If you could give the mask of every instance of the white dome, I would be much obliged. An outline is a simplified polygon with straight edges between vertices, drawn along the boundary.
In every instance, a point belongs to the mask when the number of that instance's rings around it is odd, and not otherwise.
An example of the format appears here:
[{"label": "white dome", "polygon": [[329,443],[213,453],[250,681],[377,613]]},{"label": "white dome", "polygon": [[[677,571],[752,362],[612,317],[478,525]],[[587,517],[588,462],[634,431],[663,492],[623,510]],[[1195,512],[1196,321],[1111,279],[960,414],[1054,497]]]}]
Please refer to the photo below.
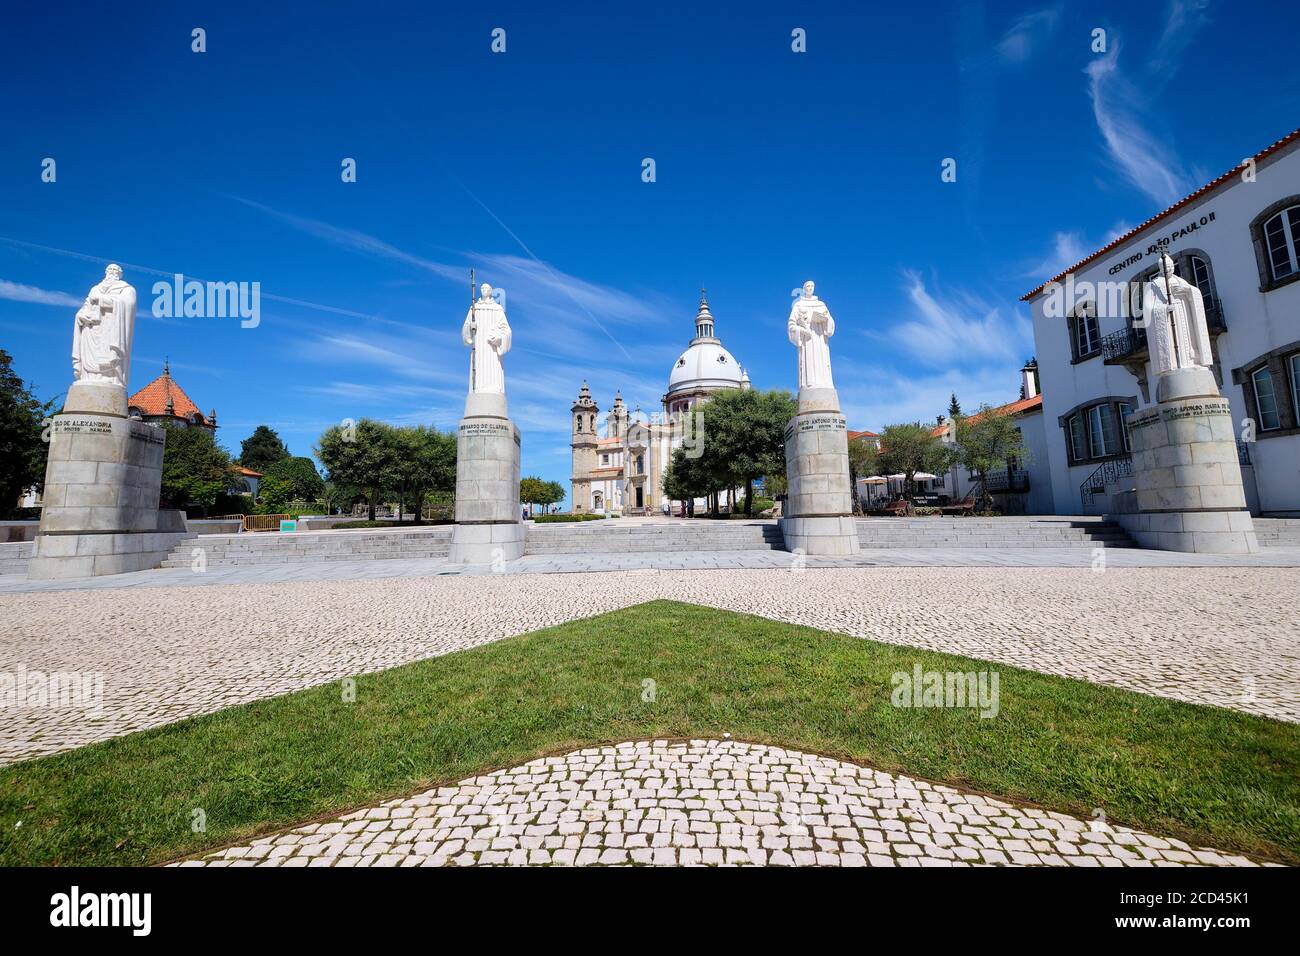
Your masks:
[{"label": "white dome", "polygon": [[715,341],[696,341],[682,353],[671,370],[668,383],[668,394],[699,389],[739,388],[742,382],[743,370],[732,355],[721,344]]}]

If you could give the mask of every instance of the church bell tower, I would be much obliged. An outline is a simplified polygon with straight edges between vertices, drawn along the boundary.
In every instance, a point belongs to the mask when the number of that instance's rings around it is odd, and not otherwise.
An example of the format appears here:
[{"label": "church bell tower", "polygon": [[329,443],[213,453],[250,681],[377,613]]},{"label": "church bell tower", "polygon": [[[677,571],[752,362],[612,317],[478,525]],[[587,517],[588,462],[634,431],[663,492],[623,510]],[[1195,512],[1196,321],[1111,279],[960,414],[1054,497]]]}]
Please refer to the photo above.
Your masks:
[{"label": "church bell tower", "polygon": [[590,510],[591,500],[591,475],[596,466],[597,430],[598,406],[592,398],[588,384],[584,380],[577,400],[572,407],[572,422],[571,445],[572,453],[571,504],[573,513],[584,513]]}]

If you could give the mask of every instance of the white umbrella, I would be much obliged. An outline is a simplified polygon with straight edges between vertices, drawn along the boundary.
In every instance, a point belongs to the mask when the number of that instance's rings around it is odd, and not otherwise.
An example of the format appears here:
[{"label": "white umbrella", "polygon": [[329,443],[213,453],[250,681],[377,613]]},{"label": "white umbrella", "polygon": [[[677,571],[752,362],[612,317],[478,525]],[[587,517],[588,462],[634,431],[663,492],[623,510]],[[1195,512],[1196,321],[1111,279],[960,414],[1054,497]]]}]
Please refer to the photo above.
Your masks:
[{"label": "white umbrella", "polygon": [[887,483],[887,479],[880,476],[870,476],[860,479],[863,482],[869,484],[883,484]]},{"label": "white umbrella", "polygon": [[935,479],[939,476],[930,473],[917,471],[913,476],[915,480],[928,480]]},{"label": "white umbrella", "polygon": [[889,480],[904,480],[906,477],[906,475],[902,473],[893,474],[885,477]]}]

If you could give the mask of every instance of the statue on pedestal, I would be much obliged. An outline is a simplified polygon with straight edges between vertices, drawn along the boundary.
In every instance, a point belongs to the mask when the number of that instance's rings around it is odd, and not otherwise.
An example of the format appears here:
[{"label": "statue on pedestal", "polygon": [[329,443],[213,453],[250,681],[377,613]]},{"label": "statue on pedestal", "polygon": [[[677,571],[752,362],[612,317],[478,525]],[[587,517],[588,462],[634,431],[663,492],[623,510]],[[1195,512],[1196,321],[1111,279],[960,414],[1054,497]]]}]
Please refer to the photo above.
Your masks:
[{"label": "statue on pedestal", "polygon": [[814,293],[815,286],[812,280],[804,282],[801,294],[793,303],[788,322],[788,339],[798,348],[798,383],[800,389],[833,388],[828,342],[835,329],[834,321],[827,307]]},{"label": "statue on pedestal", "polygon": [[480,287],[480,297],[474,301],[462,327],[462,339],[464,344],[471,347],[470,393],[505,394],[502,358],[511,349],[512,335],[503,306],[492,298],[493,288],[484,282]]},{"label": "statue on pedestal", "polygon": [[1159,271],[1143,289],[1147,323],[1147,331],[1153,373],[1157,376],[1180,368],[1211,367],[1214,363],[1202,293],[1195,285],[1175,275],[1173,259],[1161,254]]},{"label": "statue on pedestal", "polygon": [[122,280],[122,268],[116,264],[109,264],[102,281],[91,289],[75,317],[72,354],[74,377],[77,382],[114,385],[126,389],[137,300],[135,289]]}]

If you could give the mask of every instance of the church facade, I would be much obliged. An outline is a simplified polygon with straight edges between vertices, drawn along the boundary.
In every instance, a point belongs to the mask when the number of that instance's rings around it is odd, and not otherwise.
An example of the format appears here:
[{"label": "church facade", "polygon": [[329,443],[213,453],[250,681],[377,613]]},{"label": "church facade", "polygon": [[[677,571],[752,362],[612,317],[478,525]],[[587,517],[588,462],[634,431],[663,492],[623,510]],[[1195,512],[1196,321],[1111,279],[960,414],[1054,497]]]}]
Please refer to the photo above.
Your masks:
[{"label": "church facade", "polygon": [[571,410],[571,441],[572,457],[571,500],[573,513],[618,513],[632,515],[663,513],[668,502],[663,494],[663,477],[675,449],[693,440],[693,410],[719,389],[750,388],[749,375],[717,338],[714,321],[703,289],[695,323],[695,334],[670,371],[660,410],[646,416],[639,407],[630,413],[618,392],[601,428],[600,410],[585,381]]}]

